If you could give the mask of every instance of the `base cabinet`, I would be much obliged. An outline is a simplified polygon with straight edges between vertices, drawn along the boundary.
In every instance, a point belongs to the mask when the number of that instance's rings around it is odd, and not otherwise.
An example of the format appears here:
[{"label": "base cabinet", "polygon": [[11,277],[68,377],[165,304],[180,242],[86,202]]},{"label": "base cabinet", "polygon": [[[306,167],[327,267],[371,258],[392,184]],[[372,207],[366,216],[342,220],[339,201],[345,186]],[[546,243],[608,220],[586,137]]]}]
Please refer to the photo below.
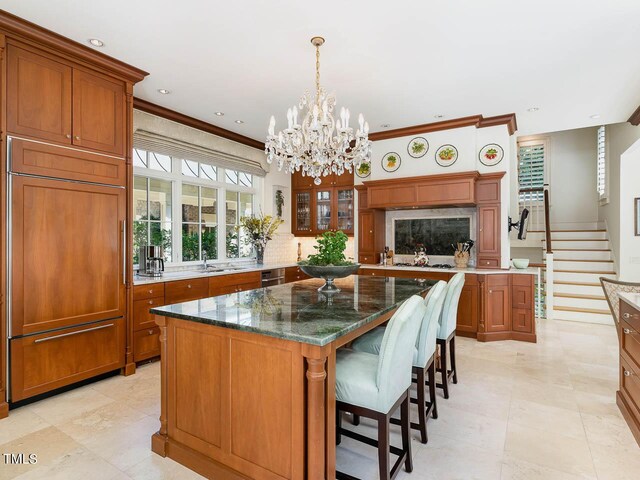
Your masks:
[{"label": "base cabinet", "polygon": [[640,308],[624,299],[620,298],[620,319],[618,327],[620,351],[619,389],[617,393],[617,404],[636,440],[640,446],[640,326]]},{"label": "base cabinet", "polygon": [[[534,300],[534,276],[521,274],[497,274],[465,273],[465,283],[459,300],[456,331],[457,335],[476,338],[480,341],[491,341],[512,339],[523,341],[536,342]],[[358,275],[384,276],[448,281],[455,273],[445,271],[441,272],[394,269],[365,268],[359,270]]]}]

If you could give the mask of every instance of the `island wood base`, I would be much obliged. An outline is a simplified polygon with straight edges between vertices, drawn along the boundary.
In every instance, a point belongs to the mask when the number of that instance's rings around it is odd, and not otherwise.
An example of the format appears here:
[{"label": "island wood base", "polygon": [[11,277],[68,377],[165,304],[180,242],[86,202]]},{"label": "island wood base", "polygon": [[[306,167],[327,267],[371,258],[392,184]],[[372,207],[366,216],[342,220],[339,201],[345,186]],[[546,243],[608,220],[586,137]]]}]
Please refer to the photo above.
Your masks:
[{"label": "island wood base", "polygon": [[325,346],[319,346],[168,317],[156,317],[160,330],[161,354],[161,406],[160,429],[152,438],[152,452],[172,459],[205,476],[219,480],[251,479],[256,480],[320,480],[335,479],[335,354],[337,349],[390,319],[392,311]]},{"label": "island wood base", "polygon": [[4,402],[0,402],[0,419],[2,419],[8,417],[9,408],[8,407],[8,403],[3,401]]},{"label": "island wood base", "polygon": [[618,407],[622,414],[639,446],[640,446],[640,424],[634,415],[632,414],[628,404],[623,395],[619,389],[616,393],[616,402]]}]

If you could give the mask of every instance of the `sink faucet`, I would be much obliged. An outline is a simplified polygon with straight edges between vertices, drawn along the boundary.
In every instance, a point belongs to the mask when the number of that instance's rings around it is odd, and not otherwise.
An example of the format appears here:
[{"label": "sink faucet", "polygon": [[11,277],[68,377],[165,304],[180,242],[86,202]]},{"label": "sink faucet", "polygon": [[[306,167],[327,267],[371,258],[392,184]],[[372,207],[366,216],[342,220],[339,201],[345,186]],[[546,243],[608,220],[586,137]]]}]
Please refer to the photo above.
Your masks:
[{"label": "sink faucet", "polygon": [[203,269],[207,270],[207,256],[206,252],[203,251],[202,255],[203,259]]}]

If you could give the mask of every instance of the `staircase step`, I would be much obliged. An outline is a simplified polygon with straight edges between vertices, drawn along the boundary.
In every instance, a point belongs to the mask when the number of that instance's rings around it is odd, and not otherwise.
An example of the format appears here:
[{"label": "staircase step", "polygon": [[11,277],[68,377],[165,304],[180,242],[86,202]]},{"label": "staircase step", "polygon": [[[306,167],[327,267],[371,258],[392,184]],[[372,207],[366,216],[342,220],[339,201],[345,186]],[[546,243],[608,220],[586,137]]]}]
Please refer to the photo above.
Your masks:
[{"label": "staircase step", "polygon": [[601,287],[601,284],[598,282],[588,282],[568,281],[555,281],[554,284],[569,285],[590,286],[594,286]]},{"label": "staircase step", "polygon": [[609,310],[601,309],[594,309],[570,307],[554,306],[554,312],[553,316],[555,321],[556,320],[577,321],[578,322],[603,324],[608,325],[614,325],[613,318]]},{"label": "staircase step", "polygon": [[[559,249],[609,249],[609,244],[608,240],[599,240],[577,239],[563,239],[561,240],[552,240],[552,246],[552,250]],[[543,240],[542,240],[543,248],[547,243]]]},{"label": "staircase step", "polygon": [[595,240],[606,239],[606,230],[564,230],[562,231],[552,231],[551,236],[552,240],[569,239],[593,239]]},{"label": "staircase step", "polygon": [[574,282],[554,282],[554,295],[558,296],[562,294],[571,295],[578,295],[601,296],[603,292],[601,285],[598,283]]},{"label": "staircase step", "polygon": [[557,297],[571,298],[580,299],[598,300],[602,300],[606,301],[605,295],[601,295],[579,294],[557,293],[555,293],[554,296]]},{"label": "staircase step", "polygon": [[601,310],[607,311],[608,305],[604,296],[600,295],[572,294],[554,292],[554,308],[558,308],[562,307],[569,308],[578,308],[596,311]]},{"label": "staircase step", "polygon": [[602,272],[606,273],[613,271],[613,260],[589,260],[559,259],[554,259],[554,270],[565,271],[579,271]]},{"label": "staircase step", "polygon": [[565,271],[556,269],[553,274],[554,284],[561,281],[572,282],[576,282],[598,284],[600,277],[604,277],[615,278],[615,272],[591,271],[579,271],[571,270]]},{"label": "staircase step", "polygon": [[611,250],[607,249],[562,249],[554,248],[554,260],[584,260],[611,261]]}]

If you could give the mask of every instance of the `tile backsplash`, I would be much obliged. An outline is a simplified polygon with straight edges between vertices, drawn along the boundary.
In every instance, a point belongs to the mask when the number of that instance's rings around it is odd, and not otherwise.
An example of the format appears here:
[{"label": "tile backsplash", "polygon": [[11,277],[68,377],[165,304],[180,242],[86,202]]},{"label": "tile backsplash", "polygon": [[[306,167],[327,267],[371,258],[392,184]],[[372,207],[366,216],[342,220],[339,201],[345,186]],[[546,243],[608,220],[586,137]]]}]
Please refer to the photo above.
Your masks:
[{"label": "tile backsplash", "polygon": [[[316,245],[315,237],[296,237],[292,234],[276,234],[272,240],[268,244],[265,253],[265,263],[282,263],[295,262],[297,258],[298,243],[301,244],[302,259],[306,259],[310,255],[315,253],[314,245]],[[355,254],[355,243],[353,237],[349,237],[345,253],[345,257],[353,259]]]}]

